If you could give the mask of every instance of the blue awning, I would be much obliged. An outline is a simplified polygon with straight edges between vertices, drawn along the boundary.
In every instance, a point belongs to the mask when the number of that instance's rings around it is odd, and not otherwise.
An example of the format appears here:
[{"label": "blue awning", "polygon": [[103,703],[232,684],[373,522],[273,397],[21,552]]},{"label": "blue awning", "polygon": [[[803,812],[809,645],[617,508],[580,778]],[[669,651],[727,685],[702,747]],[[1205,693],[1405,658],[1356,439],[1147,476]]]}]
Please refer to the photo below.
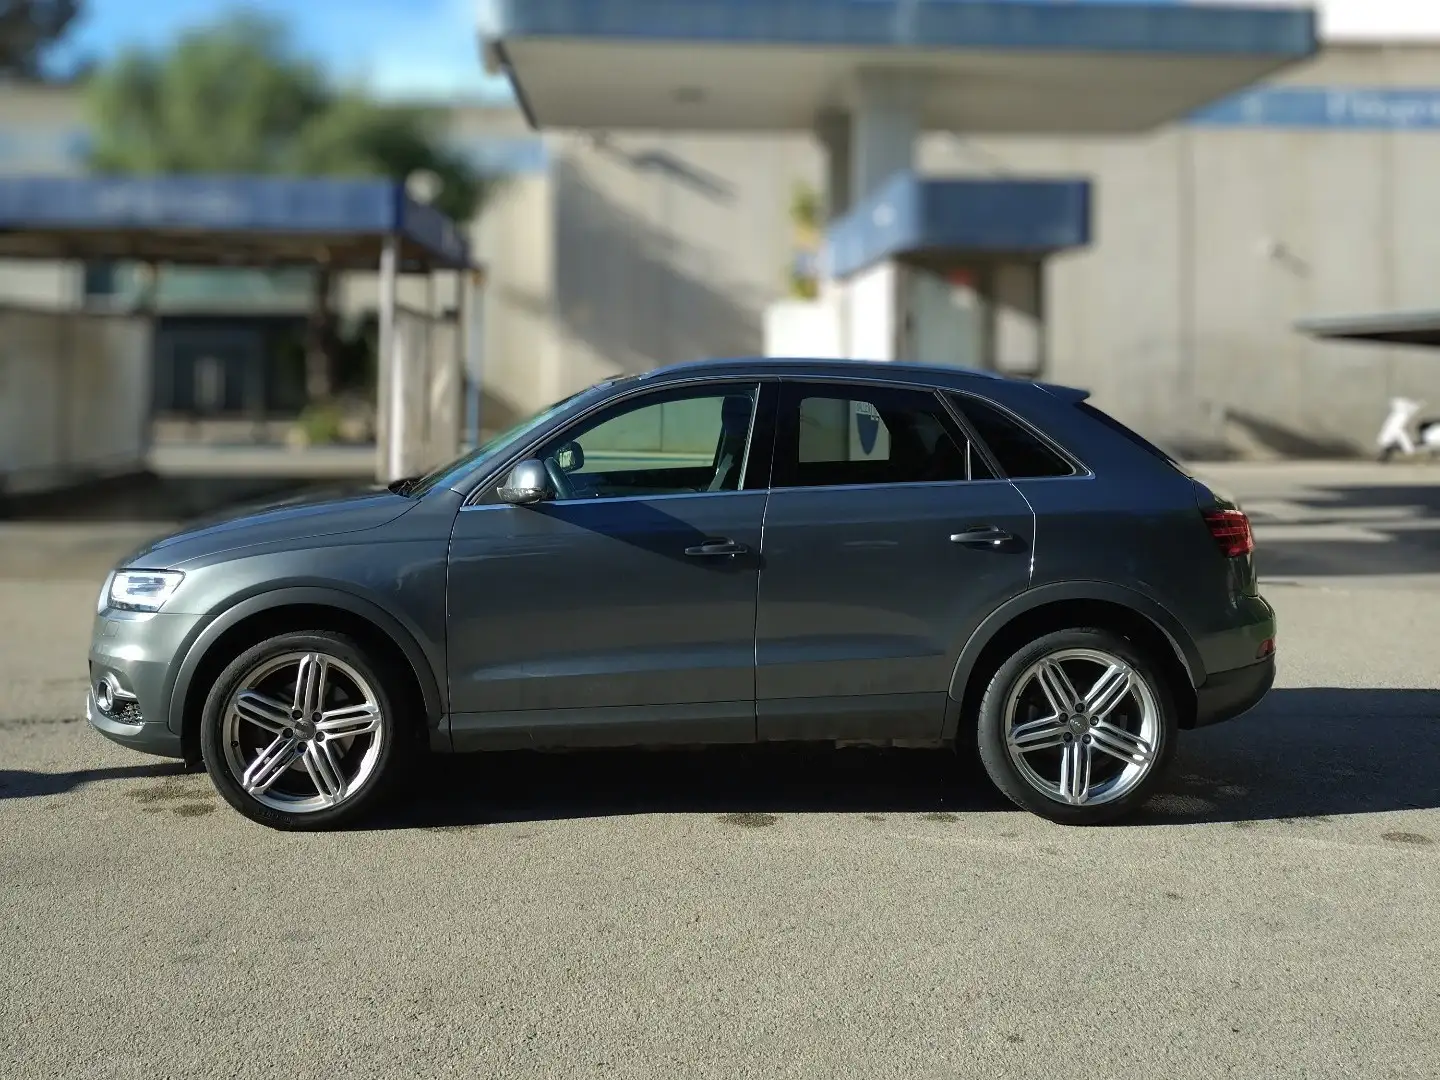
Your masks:
[{"label": "blue awning", "polygon": [[1308,56],[1316,46],[1314,12],[1293,6],[1255,7],[1181,3],[1170,0],[1084,2],[1045,0],[613,0],[490,0],[490,31],[496,39],[541,38],[631,39],[664,42],[696,41],[763,46],[786,44],[838,48],[985,49],[1072,52],[1218,53]]},{"label": "blue awning", "polygon": [[461,229],[441,212],[408,198],[402,184],[388,180],[194,176],[154,177],[25,177],[0,179],[0,258],[135,260],[202,265],[300,265],[325,261],[339,269],[374,269],[384,238],[398,239],[402,263],[408,269],[469,267],[469,248]]},{"label": "blue awning", "polygon": [[902,172],[828,228],[824,263],[830,276],[843,278],[885,259],[922,256],[1005,256],[1036,257],[1089,244],[1091,236],[1091,183],[1083,179],[995,180],[983,179],[928,179]]}]

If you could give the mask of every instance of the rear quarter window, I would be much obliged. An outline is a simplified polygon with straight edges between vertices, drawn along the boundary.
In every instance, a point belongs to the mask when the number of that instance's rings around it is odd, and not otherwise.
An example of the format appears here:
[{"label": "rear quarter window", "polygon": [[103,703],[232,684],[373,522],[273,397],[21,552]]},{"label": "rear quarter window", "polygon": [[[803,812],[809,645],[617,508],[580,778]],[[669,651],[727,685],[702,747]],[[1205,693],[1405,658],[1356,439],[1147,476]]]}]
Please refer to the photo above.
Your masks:
[{"label": "rear quarter window", "polygon": [[991,402],[969,394],[949,394],[950,399],[970,424],[1006,476],[1011,479],[1063,477],[1076,475],[1077,470],[1073,463],[1036,433]]},{"label": "rear quarter window", "polygon": [[1079,401],[1075,407],[1084,415],[1114,432],[1148,454],[1164,462],[1183,475],[1191,477],[1185,467],[1169,454],[1118,420],[1086,401]]}]

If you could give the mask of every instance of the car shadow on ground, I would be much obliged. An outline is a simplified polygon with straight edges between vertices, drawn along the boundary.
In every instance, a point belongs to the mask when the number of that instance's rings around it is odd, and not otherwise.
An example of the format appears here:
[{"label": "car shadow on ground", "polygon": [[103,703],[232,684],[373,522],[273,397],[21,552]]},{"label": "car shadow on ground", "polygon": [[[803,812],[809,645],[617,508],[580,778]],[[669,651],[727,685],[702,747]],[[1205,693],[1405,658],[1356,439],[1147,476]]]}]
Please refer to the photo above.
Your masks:
[{"label": "car shadow on ground", "polygon": [[156,763],[106,768],[79,770],[61,773],[50,773],[0,768],[0,801],[65,794],[93,783],[117,780],[159,778],[183,774],[186,769],[178,762],[161,761]]},{"label": "car shadow on ground", "polygon": [[[788,746],[652,752],[598,751],[573,754],[505,753],[431,759],[422,779],[387,811],[365,823],[366,828],[438,828],[632,814],[716,813],[759,824],[784,813],[953,814],[1011,808],[989,785],[973,754]],[[1440,807],[1440,787],[1432,765],[1440,758],[1440,691],[1314,688],[1274,690],[1254,713],[1230,723],[1183,735],[1167,783],[1128,824],[1140,826],[1303,819]]]}]

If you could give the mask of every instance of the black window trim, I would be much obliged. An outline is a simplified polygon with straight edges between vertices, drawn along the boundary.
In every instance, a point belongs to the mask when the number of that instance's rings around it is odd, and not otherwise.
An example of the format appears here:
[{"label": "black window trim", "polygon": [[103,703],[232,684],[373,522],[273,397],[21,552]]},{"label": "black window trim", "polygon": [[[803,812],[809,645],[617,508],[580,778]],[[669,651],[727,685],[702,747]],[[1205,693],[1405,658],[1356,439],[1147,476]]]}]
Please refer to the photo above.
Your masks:
[{"label": "black window trim", "polygon": [[[711,496],[741,494],[756,490],[746,486],[751,465],[751,450],[762,418],[760,410],[765,404],[765,383],[777,381],[773,376],[750,374],[697,375],[691,378],[632,384],[623,392],[608,396],[536,436],[497,464],[494,469],[487,469],[468,489],[460,506],[462,511],[509,505],[487,501],[515,465],[526,459],[547,442],[591,418],[597,413],[640,397],[686,389],[703,389],[708,386],[724,386],[738,383],[758,387],[756,416],[752,417],[751,430],[740,488],[733,492],[680,493],[672,496],[626,496],[625,499],[665,497],[686,498],[702,494]],[[770,465],[773,470],[773,446]]]},{"label": "black window trim", "polygon": [[[773,414],[774,434],[770,480],[774,480],[780,449],[781,410],[785,402],[784,389],[794,385],[831,385],[843,387],[873,387],[930,394],[939,403],[941,412],[956,428],[958,433],[967,439],[967,478],[960,480],[923,481],[903,484],[887,483],[871,483],[831,485],[820,488],[802,485],[771,486],[771,492],[866,490],[897,487],[918,488],[990,483],[1008,483],[982,442],[976,439],[969,425],[956,415],[956,410],[946,397],[951,388],[928,383],[891,378],[841,376],[832,374],[812,375],[794,374],[781,376]],[[972,478],[973,468],[969,459],[969,451],[980,450],[994,476],[977,479]]]},{"label": "black window trim", "polygon": [[[946,388],[940,395],[953,414],[964,423],[965,427],[983,450],[989,463],[997,476],[1009,482],[1019,480],[1027,482],[1084,480],[1094,478],[1094,472],[1079,458],[1011,409],[992,398],[972,390]],[[1041,477],[1010,477],[1007,471],[1001,468],[998,459],[968,421],[961,403],[951,400],[951,396],[975,399],[1005,416],[1070,465],[1074,471],[1070,475]]]}]

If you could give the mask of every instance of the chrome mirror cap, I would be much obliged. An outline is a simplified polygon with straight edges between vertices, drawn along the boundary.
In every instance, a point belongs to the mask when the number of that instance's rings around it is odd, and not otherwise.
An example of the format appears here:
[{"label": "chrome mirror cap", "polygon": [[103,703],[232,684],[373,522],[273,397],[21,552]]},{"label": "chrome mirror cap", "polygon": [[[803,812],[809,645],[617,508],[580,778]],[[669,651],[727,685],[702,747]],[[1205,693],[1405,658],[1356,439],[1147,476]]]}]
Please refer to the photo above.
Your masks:
[{"label": "chrome mirror cap", "polygon": [[502,501],[514,505],[532,505],[543,501],[550,497],[552,492],[549,476],[544,464],[536,459],[527,459],[515,465],[504,482],[497,490],[497,495]]}]

